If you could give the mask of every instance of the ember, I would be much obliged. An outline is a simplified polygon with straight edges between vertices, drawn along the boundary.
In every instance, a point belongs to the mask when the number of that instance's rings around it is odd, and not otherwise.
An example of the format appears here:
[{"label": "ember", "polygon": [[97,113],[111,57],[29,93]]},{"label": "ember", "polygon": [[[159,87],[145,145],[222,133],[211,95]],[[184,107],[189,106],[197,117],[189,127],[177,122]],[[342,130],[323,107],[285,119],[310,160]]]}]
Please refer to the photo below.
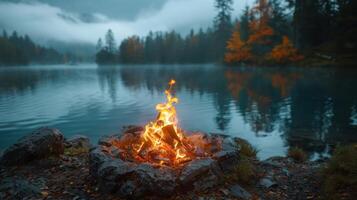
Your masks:
[{"label": "ember", "polygon": [[[174,80],[170,80],[168,89],[165,92],[167,102],[155,105],[158,114],[155,120],[147,124],[142,132],[138,134],[125,134],[118,140],[111,141],[113,145],[120,150],[119,156],[124,160],[128,160],[138,162],[147,162],[160,165],[176,166],[194,159],[198,157],[206,157],[212,155],[212,142],[204,138],[203,135],[194,135],[188,136],[179,128],[176,113],[175,103],[178,103],[178,98],[173,95],[173,87],[176,82]],[[220,147],[215,147],[216,152]]]}]

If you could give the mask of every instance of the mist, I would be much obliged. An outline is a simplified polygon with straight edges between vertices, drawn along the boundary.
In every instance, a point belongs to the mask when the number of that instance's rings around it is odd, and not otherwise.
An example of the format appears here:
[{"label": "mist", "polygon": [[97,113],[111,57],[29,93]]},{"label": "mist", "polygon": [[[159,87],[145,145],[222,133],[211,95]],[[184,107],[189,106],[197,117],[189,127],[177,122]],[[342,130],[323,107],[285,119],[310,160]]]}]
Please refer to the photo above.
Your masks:
[{"label": "mist", "polygon": [[[139,10],[132,19],[109,17],[106,13],[102,12],[83,13],[70,11],[60,7],[36,1],[31,1],[23,3],[0,2],[0,28],[10,31],[16,31],[21,34],[27,34],[36,41],[40,43],[45,44],[51,41],[56,41],[72,43],[86,43],[95,44],[99,37],[103,36],[109,28],[113,30],[116,40],[120,41],[124,38],[131,35],[137,35],[141,36],[145,35],[150,31],[164,31],[175,30],[181,33],[185,34],[192,28],[196,29],[211,26],[215,15],[214,0],[168,0],[160,7],[143,10]],[[250,4],[253,0],[245,1],[235,0],[234,7],[233,18],[238,17],[245,5]]]}]

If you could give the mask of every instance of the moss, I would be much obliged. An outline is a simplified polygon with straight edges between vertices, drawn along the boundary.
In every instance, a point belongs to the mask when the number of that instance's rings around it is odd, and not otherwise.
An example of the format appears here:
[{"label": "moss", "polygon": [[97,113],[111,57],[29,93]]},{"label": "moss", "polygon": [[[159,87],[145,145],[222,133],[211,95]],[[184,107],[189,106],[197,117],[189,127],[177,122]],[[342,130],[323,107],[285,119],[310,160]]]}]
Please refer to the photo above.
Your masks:
[{"label": "moss", "polygon": [[327,199],[341,199],[341,194],[348,199],[357,196],[357,144],[352,145],[341,147],[337,147],[334,152],[330,160],[327,164],[325,169],[323,169],[324,182],[323,186],[323,190]]},{"label": "moss", "polygon": [[299,162],[305,162],[307,159],[307,155],[304,151],[303,149],[296,147],[291,147],[288,151],[288,157],[292,158],[294,161]]},{"label": "moss", "polygon": [[243,139],[237,139],[235,140],[237,147],[238,149],[239,147],[239,155],[245,157],[249,158],[253,158],[256,159],[258,151],[255,147],[253,147],[250,143]]},{"label": "moss", "polygon": [[85,147],[77,147],[79,148],[72,147],[68,147],[70,148],[65,148],[64,153],[66,155],[70,156],[74,156],[84,154],[89,152],[89,148]]}]

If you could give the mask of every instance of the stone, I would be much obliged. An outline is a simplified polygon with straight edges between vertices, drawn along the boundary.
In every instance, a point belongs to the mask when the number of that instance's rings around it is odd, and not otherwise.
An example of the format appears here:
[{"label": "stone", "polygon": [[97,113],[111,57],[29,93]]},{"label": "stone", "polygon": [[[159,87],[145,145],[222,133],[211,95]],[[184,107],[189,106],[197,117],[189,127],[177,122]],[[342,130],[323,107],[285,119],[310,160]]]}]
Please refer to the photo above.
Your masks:
[{"label": "stone", "polygon": [[210,158],[206,158],[204,159],[200,159],[194,160],[187,164],[182,170],[179,179],[180,183],[184,188],[186,187],[187,188],[192,186],[197,190],[202,190],[210,188],[216,185],[218,182],[219,177],[217,176],[220,172],[217,166],[217,165],[216,161]]},{"label": "stone", "polygon": [[270,178],[266,177],[264,178],[263,178],[259,181],[259,185],[262,187],[266,188],[270,188],[278,185],[277,184],[277,183],[271,180]]},{"label": "stone", "polygon": [[149,195],[154,196],[159,196],[163,197],[170,196],[175,190],[176,186],[176,182],[174,172],[171,168],[165,167],[155,168],[148,164],[139,164],[134,170],[132,174],[132,178],[130,180],[135,182],[135,189],[134,196],[138,198],[140,197]]},{"label": "stone", "polygon": [[0,181],[0,199],[41,199],[42,196],[40,188],[23,179],[6,178]]},{"label": "stone", "polygon": [[140,198],[147,195],[154,196],[168,196],[176,189],[176,179],[174,171],[168,167],[163,167],[155,168],[151,165],[143,163],[139,164],[124,161],[118,158],[114,158],[102,151],[100,146],[91,151],[89,156],[90,162],[90,172],[93,177],[97,179],[101,190],[105,192],[112,193],[124,198]]},{"label": "stone", "polygon": [[111,136],[104,136],[100,137],[98,141],[98,145],[109,147],[112,146],[111,142],[110,142],[112,138]]},{"label": "stone", "polygon": [[144,131],[144,128],[141,126],[130,125],[128,126],[123,127],[124,131],[124,133],[135,133]]},{"label": "stone", "polygon": [[58,129],[54,129],[45,127],[37,130],[30,134],[19,139],[17,143],[14,144],[7,149],[5,151],[1,158],[0,163],[7,166],[22,165],[34,160],[45,158],[52,156],[57,156],[64,153],[64,138],[62,133]]},{"label": "stone", "polygon": [[229,190],[231,195],[237,198],[243,199],[244,200],[248,200],[252,199],[252,195],[239,185],[237,184],[232,186],[231,186]]},{"label": "stone", "polygon": [[238,164],[239,160],[238,152],[234,149],[235,150],[230,150],[222,151],[218,152],[213,155],[213,159],[217,160],[217,162],[219,166],[223,172],[232,171],[237,164]]},{"label": "stone", "polygon": [[91,150],[89,154],[89,167],[90,173],[93,177],[97,177],[98,175],[98,170],[103,163],[112,160],[100,149],[102,148],[98,147],[96,148]]},{"label": "stone", "polygon": [[68,147],[77,148],[83,148],[90,149],[91,145],[90,146],[90,141],[88,137],[81,135],[75,135],[73,136],[66,141],[66,145],[67,143]]}]

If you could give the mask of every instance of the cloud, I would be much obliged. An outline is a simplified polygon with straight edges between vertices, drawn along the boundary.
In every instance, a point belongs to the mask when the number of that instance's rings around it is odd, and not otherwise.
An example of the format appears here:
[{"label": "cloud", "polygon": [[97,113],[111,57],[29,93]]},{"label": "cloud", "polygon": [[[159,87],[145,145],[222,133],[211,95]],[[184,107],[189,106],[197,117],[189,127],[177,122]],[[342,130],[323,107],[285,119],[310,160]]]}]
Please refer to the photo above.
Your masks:
[{"label": "cloud", "polygon": [[[27,34],[36,40],[44,43],[51,40],[69,42],[76,42],[95,43],[100,36],[101,38],[110,27],[113,31],[118,42],[127,36],[135,34],[142,36],[148,33],[149,30],[156,31],[165,31],[174,29],[184,33],[188,31],[191,27],[196,28],[210,26],[215,15],[214,0],[169,0],[158,10],[149,9],[149,11],[139,13],[137,17],[130,21],[110,18],[104,13],[98,13],[84,14],[69,12],[60,8],[43,3],[36,2],[28,3],[0,3],[0,25],[7,30],[15,30],[22,34]],[[245,3],[240,0],[235,2],[235,16],[244,7]]]}]

